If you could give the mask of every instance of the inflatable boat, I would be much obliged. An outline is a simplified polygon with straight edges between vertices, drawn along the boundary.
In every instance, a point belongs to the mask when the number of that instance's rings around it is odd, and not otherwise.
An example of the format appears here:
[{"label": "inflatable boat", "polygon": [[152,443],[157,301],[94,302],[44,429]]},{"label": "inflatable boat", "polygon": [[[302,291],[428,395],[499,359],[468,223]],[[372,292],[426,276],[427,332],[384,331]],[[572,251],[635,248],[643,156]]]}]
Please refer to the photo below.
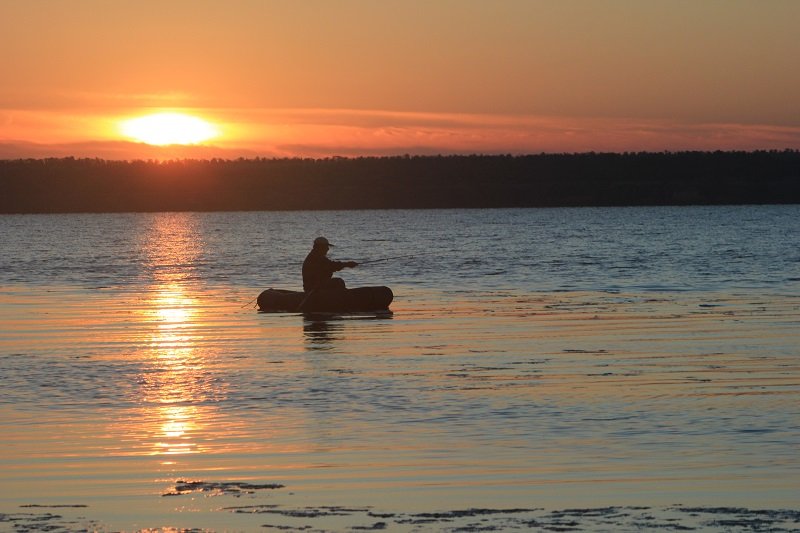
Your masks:
[{"label": "inflatable boat", "polygon": [[386,311],[393,300],[393,294],[390,288],[383,286],[377,287],[365,287],[346,289],[320,290],[314,291],[308,295],[304,292],[270,288],[262,292],[257,299],[259,311],[272,312],[336,313]]}]

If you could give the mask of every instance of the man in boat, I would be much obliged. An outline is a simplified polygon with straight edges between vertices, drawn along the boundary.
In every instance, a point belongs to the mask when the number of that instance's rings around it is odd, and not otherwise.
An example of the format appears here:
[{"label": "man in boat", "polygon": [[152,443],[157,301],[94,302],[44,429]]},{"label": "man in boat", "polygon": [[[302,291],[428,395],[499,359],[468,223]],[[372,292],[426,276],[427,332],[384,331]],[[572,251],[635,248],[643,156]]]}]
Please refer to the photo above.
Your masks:
[{"label": "man in boat", "polygon": [[353,268],[359,265],[354,261],[343,262],[330,260],[327,256],[329,250],[333,245],[324,237],[319,237],[314,240],[312,249],[305,259],[302,267],[303,285],[304,290],[307,294],[317,290],[341,289],[345,289],[345,282],[340,278],[334,278],[332,274],[346,268]]}]

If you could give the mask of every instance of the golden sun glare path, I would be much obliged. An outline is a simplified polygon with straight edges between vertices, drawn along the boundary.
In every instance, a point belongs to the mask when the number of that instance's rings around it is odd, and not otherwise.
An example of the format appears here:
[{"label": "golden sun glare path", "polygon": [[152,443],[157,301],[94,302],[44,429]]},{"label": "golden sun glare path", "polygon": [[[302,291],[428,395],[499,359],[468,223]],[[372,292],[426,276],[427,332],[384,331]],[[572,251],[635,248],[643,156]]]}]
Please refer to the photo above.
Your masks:
[{"label": "golden sun glare path", "polygon": [[219,132],[217,127],[203,119],[183,113],[169,112],[162,112],[125,120],[120,123],[120,132],[125,136],[131,139],[148,144],[161,146],[170,145],[187,145],[198,144],[218,136]]}]

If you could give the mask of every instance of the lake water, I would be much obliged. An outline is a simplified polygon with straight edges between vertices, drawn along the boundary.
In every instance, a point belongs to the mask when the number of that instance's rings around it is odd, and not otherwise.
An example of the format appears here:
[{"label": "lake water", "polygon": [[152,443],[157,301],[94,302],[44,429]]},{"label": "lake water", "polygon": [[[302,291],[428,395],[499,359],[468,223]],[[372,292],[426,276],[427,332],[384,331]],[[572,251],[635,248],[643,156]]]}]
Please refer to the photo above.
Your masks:
[{"label": "lake water", "polygon": [[[264,531],[273,528],[321,530],[590,530],[800,528],[800,206],[118,214],[0,216],[0,530],[173,530]],[[319,317],[257,313],[251,303],[264,288],[300,288],[300,263],[318,234],[331,239],[333,259],[364,261],[405,256],[341,272],[349,286],[388,285],[394,290],[393,314]]]}]

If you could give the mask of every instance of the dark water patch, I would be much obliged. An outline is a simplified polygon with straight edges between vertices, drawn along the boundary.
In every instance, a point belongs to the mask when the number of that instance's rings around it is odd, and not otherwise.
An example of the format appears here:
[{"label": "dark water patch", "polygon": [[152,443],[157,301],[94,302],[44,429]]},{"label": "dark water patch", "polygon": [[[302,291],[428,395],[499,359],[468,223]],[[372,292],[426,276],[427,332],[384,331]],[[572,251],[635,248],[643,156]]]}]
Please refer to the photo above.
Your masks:
[{"label": "dark water patch", "polygon": [[756,518],[743,518],[739,519],[724,519],[709,521],[704,524],[708,526],[722,528],[726,530],[733,530],[766,531],[772,532],[785,531],[792,531],[782,528],[776,528],[773,521]]},{"label": "dark water patch", "polygon": [[349,516],[349,513],[330,511],[326,511],[310,508],[305,509],[293,510],[265,509],[254,512],[261,514],[275,514],[287,517],[296,518],[315,518],[335,516]]},{"label": "dark water patch", "polygon": [[[370,507],[332,506],[309,506],[293,508],[275,504],[224,507],[219,510],[242,515],[269,515],[286,519],[287,523],[264,523],[261,528],[285,531],[380,531],[399,526],[422,530],[461,532],[521,530],[558,531],[640,531],[644,530],[683,531],[800,531],[800,510],[756,510],[740,507],[701,507],[677,506],[669,507],[615,506],[553,510],[541,508],[474,508],[426,512],[377,512]],[[58,514],[44,512],[39,514],[33,513],[0,514],[0,530],[4,524],[18,532],[47,531],[81,531],[102,529],[97,522],[82,517],[68,518]],[[273,484],[204,483],[201,487],[196,481],[176,485],[176,492],[181,486],[194,492],[209,488],[216,490],[235,488],[240,491],[266,487],[275,488]],[[46,507],[81,508],[85,505],[46,505],[30,504],[27,508]],[[232,522],[230,528],[247,530],[246,525]],[[190,533],[201,529],[177,529],[182,532]]]},{"label": "dark water patch", "polygon": [[[99,522],[80,517],[66,517],[62,514],[46,513],[0,513],[0,531],[13,531],[17,533],[40,532],[44,531],[57,532],[83,532],[100,530]],[[67,508],[75,506],[40,506],[43,507],[52,507]],[[37,505],[21,506],[36,509]]]},{"label": "dark water patch", "polygon": [[551,513],[553,517],[570,516],[594,517],[601,516],[607,516],[617,514],[619,513],[620,509],[619,507],[606,507],[604,508],[590,508],[568,509]]},{"label": "dark water patch", "polygon": [[242,514],[243,513],[255,513],[260,510],[267,509],[275,509],[281,506],[274,504],[270,505],[266,504],[260,505],[234,506],[225,507],[221,508],[224,510]]},{"label": "dark water patch", "polygon": [[656,522],[654,518],[650,519],[654,521],[633,522],[632,525],[640,530],[654,530],[659,529],[669,531],[695,531],[700,528],[667,522],[661,522],[663,523]]},{"label": "dark water patch", "polygon": [[401,525],[423,525],[436,523],[443,522],[451,522],[451,519],[424,518],[404,518],[395,520],[395,523]]},{"label": "dark water patch", "polygon": [[686,513],[700,521],[704,528],[713,528],[728,531],[800,531],[800,510],[755,510],[738,507],[686,507],[678,506],[669,510]]},{"label": "dark water patch", "polygon": [[354,526],[350,529],[358,531],[373,531],[384,530],[388,527],[386,522],[376,522],[371,525],[367,526]]},{"label": "dark water patch", "polygon": [[[676,508],[624,507],[612,506],[596,508],[573,508],[548,512],[542,509],[473,509],[404,515],[398,515],[393,522],[399,525],[414,525],[432,529],[445,529],[449,531],[537,530],[548,531],[580,531],[584,530],[629,531],[653,530],[676,531],[784,531],[797,530],[799,511],[789,511],[773,510],[763,511],[740,508]],[[675,511],[683,512],[685,516],[673,515]],[[469,523],[459,524],[465,518],[471,519]],[[703,515],[715,515],[712,520]],[[477,523],[474,518],[481,518]]]},{"label": "dark water patch", "polygon": [[284,488],[283,484],[255,484],[239,482],[220,482],[190,481],[178,480],[175,485],[174,488],[162,494],[162,496],[177,496],[199,492],[204,493],[210,493],[214,495],[225,495],[240,496],[244,494],[253,494],[257,491],[266,490],[274,490]]},{"label": "dark water patch", "polygon": [[350,369],[329,369],[328,372],[339,374],[356,374],[358,373],[354,370]]},{"label": "dark water patch", "polygon": [[274,505],[257,505],[253,506],[227,507],[222,509],[241,514],[273,514],[293,518],[321,518],[335,516],[351,516],[369,513],[369,508],[356,508],[332,506],[307,507],[292,509],[285,509],[280,506]]},{"label": "dark water patch", "polygon": [[444,512],[426,513],[419,513],[411,516],[419,518],[423,518],[446,519],[492,515],[501,514],[507,514],[526,513],[536,511],[540,509],[521,509],[475,509],[457,510]]},{"label": "dark water patch", "polygon": [[84,504],[55,504],[51,505],[43,504],[27,504],[25,505],[20,505],[20,508],[86,508],[89,506]]}]

